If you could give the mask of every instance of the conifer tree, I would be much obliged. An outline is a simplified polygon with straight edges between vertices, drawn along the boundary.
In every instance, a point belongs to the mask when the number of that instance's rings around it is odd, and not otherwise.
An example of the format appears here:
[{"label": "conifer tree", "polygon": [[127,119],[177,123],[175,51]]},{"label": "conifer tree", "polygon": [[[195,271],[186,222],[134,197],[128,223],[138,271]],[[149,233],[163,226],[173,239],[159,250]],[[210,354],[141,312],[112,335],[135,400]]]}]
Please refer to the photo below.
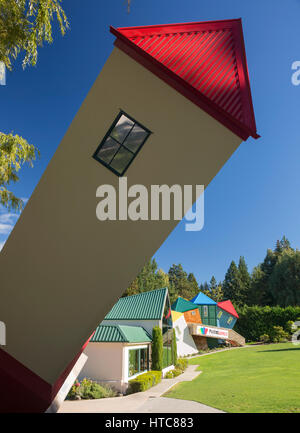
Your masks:
[{"label": "conifer tree", "polygon": [[236,262],[232,261],[226,273],[225,278],[223,284],[223,289],[224,297],[225,299],[229,299],[238,306],[240,303],[240,296],[239,298],[241,282],[238,268],[235,263]]}]

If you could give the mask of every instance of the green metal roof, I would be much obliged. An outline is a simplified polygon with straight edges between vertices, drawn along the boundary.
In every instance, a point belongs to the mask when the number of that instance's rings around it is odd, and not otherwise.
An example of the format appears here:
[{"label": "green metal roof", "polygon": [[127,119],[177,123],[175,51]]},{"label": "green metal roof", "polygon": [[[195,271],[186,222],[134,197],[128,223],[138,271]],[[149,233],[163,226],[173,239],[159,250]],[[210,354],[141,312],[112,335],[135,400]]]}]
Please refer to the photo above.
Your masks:
[{"label": "green metal roof", "polygon": [[181,297],[178,297],[176,301],[172,304],[171,308],[173,311],[182,312],[193,310],[197,308],[198,308],[198,306],[191,302]]},{"label": "green metal roof", "polygon": [[160,320],[162,317],[168,288],[163,288],[155,290],[141,293],[136,295],[120,298],[103,320]]},{"label": "green metal roof", "polygon": [[143,327],[130,326],[116,325],[99,325],[90,341],[91,342],[115,342],[138,343],[151,342],[152,340],[150,336],[147,332]]}]

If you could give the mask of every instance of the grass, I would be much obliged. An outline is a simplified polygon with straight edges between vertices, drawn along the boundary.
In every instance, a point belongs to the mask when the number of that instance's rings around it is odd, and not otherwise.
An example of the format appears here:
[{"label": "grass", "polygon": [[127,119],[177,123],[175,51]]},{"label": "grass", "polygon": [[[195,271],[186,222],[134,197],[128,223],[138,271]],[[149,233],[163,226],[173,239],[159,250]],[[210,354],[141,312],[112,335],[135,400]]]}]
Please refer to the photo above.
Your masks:
[{"label": "grass", "polygon": [[173,398],[196,401],[219,409],[227,412],[242,413],[300,413],[300,347],[289,343],[263,345],[231,350],[195,358],[189,360],[189,365],[199,365],[198,369],[203,373],[191,382],[183,382],[172,388],[165,396]]}]

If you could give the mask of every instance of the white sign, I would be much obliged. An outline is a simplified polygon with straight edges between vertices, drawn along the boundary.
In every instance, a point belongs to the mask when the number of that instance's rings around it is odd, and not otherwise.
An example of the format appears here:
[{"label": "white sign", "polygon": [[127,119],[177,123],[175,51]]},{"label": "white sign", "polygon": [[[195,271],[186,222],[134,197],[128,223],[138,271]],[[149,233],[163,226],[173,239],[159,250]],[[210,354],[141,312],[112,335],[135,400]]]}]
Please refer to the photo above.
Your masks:
[{"label": "white sign", "polygon": [[197,335],[200,335],[208,337],[213,337],[223,339],[228,339],[229,335],[228,331],[221,329],[213,328],[205,326],[197,326]]}]

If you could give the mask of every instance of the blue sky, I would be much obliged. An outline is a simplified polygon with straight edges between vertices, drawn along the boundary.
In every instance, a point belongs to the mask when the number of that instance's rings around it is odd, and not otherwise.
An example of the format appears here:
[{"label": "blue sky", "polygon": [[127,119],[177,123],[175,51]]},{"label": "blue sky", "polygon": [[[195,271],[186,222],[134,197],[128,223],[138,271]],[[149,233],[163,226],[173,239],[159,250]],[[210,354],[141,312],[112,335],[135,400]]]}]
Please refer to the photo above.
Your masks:
[{"label": "blue sky", "polygon": [[[109,26],[128,26],[236,18],[242,17],[251,85],[258,130],[262,137],[258,140],[250,139],[243,143],[208,187],[205,194],[205,226],[201,232],[186,232],[181,222],[155,255],[158,265],[166,271],[174,263],[181,263],[188,272],[194,272],[199,282],[210,279],[213,274],[221,281],[232,259],[238,261],[240,255],[244,255],[250,270],[263,259],[267,248],[274,246],[275,242],[285,234],[295,248],[300,246],[299,216],[300,212],[300,130],[299,126],[300,104],[300,86],[293,86],[291,82],[291,64],[300,59],[300,0],[262,0],[212,0],[208,1],[190,0],[154,0],[148,1],[132,0],[131,14],[127,14],[126,0],[64,0],[63,5],[71,24],[71,29],[63,39],[56,33],[54,43],[40,49],[37,67],[22,70],[20,57],[13,70],[7,74],[7,86],[0,86],[1,102],[1,117],[0,130],[4,132],[14,131],[38,146],[41,156],[33,168],[22,169],[20,182],[13,186],[13,191],[20,197],[29,198],[67,129],[111,51],[114,38],[109,32]],[[2,210],[0,214],[0,246],[6,239],[16,220],[16,216]]]}]

